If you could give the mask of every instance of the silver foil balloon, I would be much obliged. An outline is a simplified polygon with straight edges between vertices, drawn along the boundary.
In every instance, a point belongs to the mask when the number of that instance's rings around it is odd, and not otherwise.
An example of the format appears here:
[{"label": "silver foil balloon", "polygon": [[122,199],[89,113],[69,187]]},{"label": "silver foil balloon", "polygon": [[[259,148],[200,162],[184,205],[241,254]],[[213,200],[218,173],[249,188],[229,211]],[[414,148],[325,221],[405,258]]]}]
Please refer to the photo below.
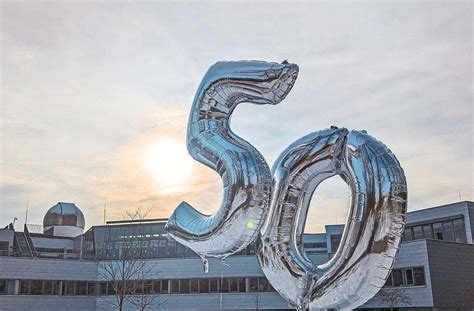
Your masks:
[{"label": "silver foil balloon", "polygon": [[212,66],[205,75],[199,87],[193,103],[188,123],[187,140],[187,148],[193,158],[220,174],[224,188],[223,201],[218,211],[213,215],[208,216],[201,213],[185,202],[181,203],[175,210],[169,219],[166,226],[169,235],[182,244],[192,249],[204,259],[206,268],[206,257],[217,257],[222,259],[244,248],[254,240],[266,217],[269,208],[272,180],[269,167],[260,153],[249,143],[230,130],[230,118],[237,105],[244,102],[255,104],[264,104],[275,105],[282,101],[291,89],[297,77],[298,69],[296,65],[285,62],[281,64],[256,61],[237,61],[235,62],[219,62]]},{"label": "silver foil balloon", "polygon": [[[380,142],[363,132],[353,131],[349,132],[345,129],[332,128],[324,131],[312,133],[298,140],[283,151],[273,167],[273,188],[271,208],[267,219],[257,239],[257,257],[266,276],[274,288],[289,302],[299,308],[322,309],[350,309],[358,307],[374,296],[384,284],[389,274],[399,247],[405,223],[407,190],[405,177],[403,171],[394,155]],[[314,266],[305,254],[302,238],[309,205],[313,192],[322,181],[338,174],[350,187],[352,194],[352,201],[346,226],[339,248],[333,257],[325,264]]]},{"label": "silver foil balloon", "polygon": [[[209,216],[203,215],[185,202],[180,204],[169,219],[166,227],[170,236],[199,254],[207,265],[206,257],[224,258],[242,249],[256,238],[257,256],[263,271],[275,289],[289,302],[299,308],[324,309],[332,308],[347,309],[358,307],[375,295],[384,284],[389,274],[399,247],[405,223],[407,190],[405,177],[398,161],[385,145],[363,132],[334,128],[309,134],[289,146],[278,158],[273,168],[273,181],[267,163],[255,148],[230,130],[230,116],[238,103],[276,104],[285,98],[296,80],[299,67],[285,62],[281,64],[252,61],[243,62],[219,62],[209,69],[197,91],[188,124],[187,146],[192,157],[220,174],[224,185],[224,196],[222,204],[216,214]],[[339,248],[331,259],[322,265],[314,266],[307,257],[302,243],[305,223],[310,202],[314,191],[321,182],[335,175],[340,176],[352,190],[352,201],[346,226]]]}]

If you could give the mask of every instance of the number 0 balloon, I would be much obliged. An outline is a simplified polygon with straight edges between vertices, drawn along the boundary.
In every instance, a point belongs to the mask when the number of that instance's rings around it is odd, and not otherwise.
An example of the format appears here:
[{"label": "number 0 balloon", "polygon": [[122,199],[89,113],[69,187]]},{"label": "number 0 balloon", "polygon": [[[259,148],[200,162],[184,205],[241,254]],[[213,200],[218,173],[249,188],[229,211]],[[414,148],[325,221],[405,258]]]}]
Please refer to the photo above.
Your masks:
[{"label": "number 0 balloon", "polygon": [[[218,62],[209,69],[199,87],[192,108],[188,123],[187,148],[192,157],[220,174],[224,187],[224,196],[220,209],[212,216],[203,215],[185,202],[181,203],[168,220],[167,229],[170,236],[192,249],[203,258],[207,267],[207,257],[224,258],[237,252],[256,239],[257,256],[263,271],[274,288],[290,303],[300,309],[353,309],[363,304],[375,295],[386,281],[398,251],[405,224],[407,190],[404,172],[395,156],[386,146],[363,131],[350,131],[334,127],[302,137],[284,150],[277,160],[271,172],[262,155],[249,143],[230,130],[230,117],[236,106],[242,102],[275,105],[282,101],[290,91],[298,75],[298,67],[285,61],[281,64],[256,61]],[[339,248],[328,262],[316,266],[307,258],[303,245],[303,231],[312,195],[321,181],[339,175],[351,188],[352,200],[348,218]]]}]

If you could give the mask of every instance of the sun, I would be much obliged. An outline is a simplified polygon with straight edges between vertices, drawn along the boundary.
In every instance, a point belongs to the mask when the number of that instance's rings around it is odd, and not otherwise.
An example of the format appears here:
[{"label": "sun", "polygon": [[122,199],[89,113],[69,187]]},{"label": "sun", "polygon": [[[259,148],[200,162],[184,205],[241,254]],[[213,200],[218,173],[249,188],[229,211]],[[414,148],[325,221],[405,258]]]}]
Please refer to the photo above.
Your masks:
[{"label": "sun", "polygon": [[151,144],[146,151],[143,158],[143,164],[145,168],[154,179],[159,183],[166,186],[175,186],[187,182],[191,175],[192,160],[188,153],[184,144],[172,139],[162,139]]}]

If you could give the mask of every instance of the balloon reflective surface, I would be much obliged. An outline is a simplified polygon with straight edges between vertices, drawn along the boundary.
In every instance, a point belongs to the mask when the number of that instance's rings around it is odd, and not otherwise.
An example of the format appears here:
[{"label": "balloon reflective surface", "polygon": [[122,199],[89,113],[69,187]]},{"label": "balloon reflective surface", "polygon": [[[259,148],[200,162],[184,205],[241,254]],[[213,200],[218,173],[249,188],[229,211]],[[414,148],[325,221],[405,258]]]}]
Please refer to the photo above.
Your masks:
[{"label": "balloon reflective surface", "polygon": [[166,225],[169,235],[182,244],[192,249],[202,257],[217,257],[224,258],[244,248],[254,240],[266,217],[269,208],[272,180],[269,167],[260,153],[249,143],[235,134],[230,129],[230,118],[236,106],[243,102],[275,105],[282,101],[291,89],[297,77],[299,67],[285,62],[281,64],[256,61],[239,61],[237,62],[219,62],[209,68],[199,87],[193,103],[188,123],[187,140],[187,148],[193,158],[219,173],[223,181],[224,193],[222,204],[217,212],[210,216],[204,215],[185,202],[181,203],[175,210]]},{"label": "balloon reflective surface", "polygon": [[[252,145],[230,131],[230,117],[236,106],[243,102],[274,105],[282,101],[291,90],[298,74],[298,66],[285,62],[281,64],[253,61],[218,62],[209,69],[199,87],[192,108],[188,123],[187,148],[192,157],[220,174],[224,187],[224,197],[219,210],[213,215],[204,215],[185,202],[179,204],[165,225],[170,236],[199,254],[204,260],[206,271],[208,266],[206,257],[224,258],[239,251],[256,239],[257,256],[263,271],[274,288],[290,303],[302,309],[349,309],[358,307],[374,296],[385,283],[397,254],[405,224],[407,189],[404,173],[397,159],[386,146],[364,132],[334,128],[312,133],[299,139],[282,152],[272,169],[273,177],[263,157]],[[312,195],[321,182],[336,175],[340,176],[351,189],[352,199],[347,222],[338,250],[328,262],[315,267],[305,254],[303,243],[304,228]]]},{"label": "balloon reflective surface", "polygon": [[[349,132],[345,129],[332,128],[320,132],[312,133],[298,140],[283,151],[273,167],[273,179],[274,187],[269,215],[257,239],[257,257],[267,278],[275,289],[290,303],[300,308],[322,309],[335,308],[349,309],[358,307],[374,296],[384,284],[389,274],[399,247],[405,223],[407,190],[405,177],[397,159],[383,144],[363,132],[353,131]],[[327,263],[314,267],[305,254],[302,242],[305,222],[312,194],[321,182],[338,174],[350,187],[352,194],[352,201],[346,226],[339,248],[333,257]]]}]

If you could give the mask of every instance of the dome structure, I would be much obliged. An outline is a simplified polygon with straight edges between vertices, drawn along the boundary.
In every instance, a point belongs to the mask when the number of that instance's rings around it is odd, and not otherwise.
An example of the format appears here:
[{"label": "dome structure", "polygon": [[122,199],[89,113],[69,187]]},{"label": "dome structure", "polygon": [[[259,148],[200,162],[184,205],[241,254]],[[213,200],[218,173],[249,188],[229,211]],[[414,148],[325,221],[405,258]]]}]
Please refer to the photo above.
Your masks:
[{"label": "dome structure", "polygon": [[43,220],[43,227],[44,233],[56,236],[74,237],[82,234],[85,226],[85,219],[82,211],[73,203],[59,202],[50,208],[47,212]]}]

